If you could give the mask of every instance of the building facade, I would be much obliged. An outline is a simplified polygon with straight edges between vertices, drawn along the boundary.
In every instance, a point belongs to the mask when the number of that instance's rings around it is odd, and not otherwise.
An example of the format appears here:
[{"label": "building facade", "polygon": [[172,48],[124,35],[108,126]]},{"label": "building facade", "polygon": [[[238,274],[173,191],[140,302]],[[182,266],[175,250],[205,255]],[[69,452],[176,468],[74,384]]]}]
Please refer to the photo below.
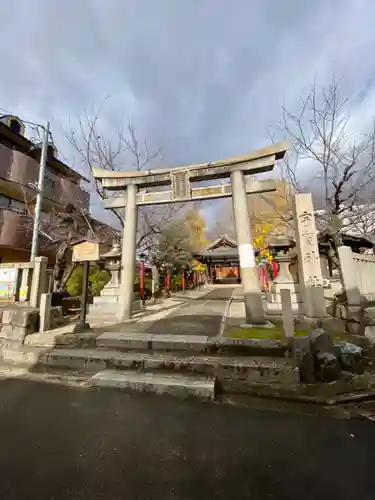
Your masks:
[{"label": "building facade", "polygon": [[[8,262],[27,261],[30,256],[34,208],[36,200],[40,157],[42,148],[41,144],[36,144],[25,137],[25,126],[18,117],[9,115],[0,116],[0,262]],[[49,218],[53,211],[63,210],[69,204],[86,213],[91,225],[104,227],[106,225],[97,221],[89,215],[90,195],[81,185],[86,179],[68,166],[59,159],[54,144],[49,144],[48,149],[41,219],[43,226],[43,220]],[[40,233],[40,254],[53,258],[54,250]]]}]

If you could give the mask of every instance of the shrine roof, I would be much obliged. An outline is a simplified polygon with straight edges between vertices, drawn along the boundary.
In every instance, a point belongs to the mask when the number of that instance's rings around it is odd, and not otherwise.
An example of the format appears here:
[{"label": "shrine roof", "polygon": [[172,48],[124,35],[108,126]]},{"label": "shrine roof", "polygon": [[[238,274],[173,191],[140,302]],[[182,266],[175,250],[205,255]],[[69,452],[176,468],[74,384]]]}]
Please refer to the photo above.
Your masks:
[{"label": "shrine roof", "polygon": [[222,248],[210,250],[204,250],[200,252],[196,252],[195,254],[196,256],[205,257],[226,258],[226,257],[231,258],[238,258],[238,248],[230,248],[226,247],[228,248]]},{"label": "shrine roof", "polygon": [[233,248],[237,249],[237,244],[235,240],[231,238],[228,237],[226,233],[209,244],[205,249],[205,251],[210,251],[215,250],[220,248],[233,249]]}]

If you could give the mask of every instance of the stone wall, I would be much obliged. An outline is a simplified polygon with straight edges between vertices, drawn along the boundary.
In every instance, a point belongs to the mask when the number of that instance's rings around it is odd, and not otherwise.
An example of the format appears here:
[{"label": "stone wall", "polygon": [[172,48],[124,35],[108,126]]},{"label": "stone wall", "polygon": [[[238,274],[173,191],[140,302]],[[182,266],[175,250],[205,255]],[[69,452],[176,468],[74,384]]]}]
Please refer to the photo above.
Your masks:
[{"label": "stone wall", "polygon": [[[5,306],[0,309],[0,341],[6,341],[21,344],[23,343],[26,336],[39,331],[39,326],[40,320],[39,313],[39,309],[21,305],[14,304],[12,305]],[[63,319],[61,306],[51,308],[51,329],[61,326]]]},{"label": "stone wall", "polygon": [[22,343],[26,335],[37,332],[38,331],[39,317],[39,313],[38,309],[32,308],[25,306],[13,306],[1,310],[0,315],[1,319],[0,338],[6,340],[14,341]]}]

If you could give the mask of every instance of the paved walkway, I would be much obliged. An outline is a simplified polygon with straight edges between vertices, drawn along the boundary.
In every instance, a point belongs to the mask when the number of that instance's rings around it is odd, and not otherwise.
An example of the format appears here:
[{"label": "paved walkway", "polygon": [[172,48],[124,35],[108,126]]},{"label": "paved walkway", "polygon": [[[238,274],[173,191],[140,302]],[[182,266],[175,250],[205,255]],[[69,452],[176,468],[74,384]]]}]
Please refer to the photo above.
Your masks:
[{"label": "paved walkway", "polygon": [[206,335],[211,336],[215,336],[219,334],[222,320],[226,311],[227,303],[233,292],[233,287],[230,286],[226,287],[217,287],[201,298],[188,300],[184,305],[173,311],[167,316],[152,324],[144,330],[149,333],[164,334]]},{"label": "paved walkway", "polygon": [[[145,310],[136,312],[132,322],[119,323],[115,313],[101,315],[89,315],[88,320],[92,330],[86,334],[99,334],[105,332],[130,333],[179,334],[214,336],[219,335],[227,312],[228,302],[236,286],[208,285],[201,290],[190,290],[183,293],[177,293],[157,304],[148,304]],[[71,333],[72,327],[68,325],[42,334],[33,334],[26,337],[25,344],[37,346],[54,345],[56,338],[67,337],[76,335]]]},{"label": "paved walkway", "polygon": [[116,323],[107,318],[103,323],[99,319],[94,323],[90,323],[96,332],[113,331],[125,333],[145,333],[166,334],[171,333],[193,335],[208,335],[215,336],[219,334],[222,321],[227,309],[228,301],[236,286],[208,285],[203,289],[187,291],[183,293],[177,293],[157,304],[147,306],[145,311],[135,315],[133,323]]}]

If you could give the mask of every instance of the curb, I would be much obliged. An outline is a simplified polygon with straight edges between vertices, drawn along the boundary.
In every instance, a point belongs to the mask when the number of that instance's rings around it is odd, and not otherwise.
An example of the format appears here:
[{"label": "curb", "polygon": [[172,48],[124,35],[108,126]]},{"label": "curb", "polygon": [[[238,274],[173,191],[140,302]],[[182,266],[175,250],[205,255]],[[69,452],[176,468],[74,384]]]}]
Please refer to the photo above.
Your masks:
[{"label": "curb", "polygon": [[[237,393],[238,395],[242,394],[255,397],[262,399],[277,400],[291,402],[309,403],[318,406],[333,406],[353,403],[358,402],[369,401],[375,399],[375,391],[371,391],[358,393],[349,393],[328,397],[303,395],[305,394],[280,393],[280,387],[279,389],[272,387],[272,384],[267,385],[265,384],[261,387],[255,387],[255,383],[252,387],[248,387],[248,391],[241,393]],[[228,392],[224,392],[224,396],[231,394]],[[285,384],[282,388],[286,389]]]},{"label": "curb", "polygon": [[224,333],[227,320],[230,308],[231,305],[234,297],[234,294],[235,290],[233,290],[233,291],[227,302],[226,307],[221,320],[219,331],[217,338],[222,338]]}]

